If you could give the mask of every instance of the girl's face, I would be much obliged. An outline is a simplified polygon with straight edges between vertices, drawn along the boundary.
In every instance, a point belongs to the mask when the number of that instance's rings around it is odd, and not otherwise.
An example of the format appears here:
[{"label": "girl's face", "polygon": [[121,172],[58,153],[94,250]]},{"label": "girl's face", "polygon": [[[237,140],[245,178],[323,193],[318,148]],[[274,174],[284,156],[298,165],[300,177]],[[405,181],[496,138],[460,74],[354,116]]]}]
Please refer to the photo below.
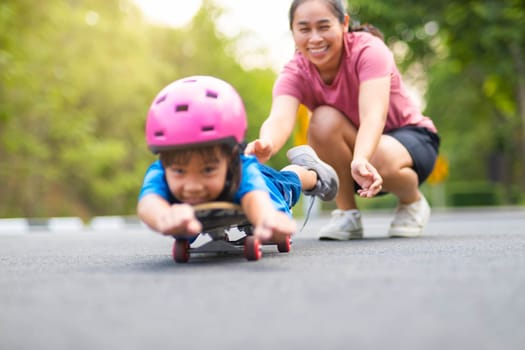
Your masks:
[{"label": "girl's face", "polygon": [[296,8],[293,18],[292,25],[292,33],[296,47],[308,60],[314,64],[321,73],[336,70],[338,68],[343,47],[343,37],[348,25],[349,18],[345,15],[345,23],[341,23],[325,1],[311,0],[303,3]]},{"label": "girl's face", "polygon": [[229,158],[216,148],[213,156],[205,156],[198,152],[192,152],[188,159],[182,162],[175,161],[165,168],[166,179],[171,192],[179,201],[193,205],[216,200],[222,192],[225,186],[228,170]]}]

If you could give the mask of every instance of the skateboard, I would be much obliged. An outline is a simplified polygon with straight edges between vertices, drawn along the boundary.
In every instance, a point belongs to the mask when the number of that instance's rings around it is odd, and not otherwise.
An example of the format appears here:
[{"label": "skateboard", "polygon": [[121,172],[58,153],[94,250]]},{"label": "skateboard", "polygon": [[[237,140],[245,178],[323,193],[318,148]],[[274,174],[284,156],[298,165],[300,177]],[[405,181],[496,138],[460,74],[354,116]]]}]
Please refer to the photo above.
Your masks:
[{"label": "skateboard", "polygon": [[[290,236],[281,242],[261,242],[258,238],[253,235],[253,227],[244,214],[240,206],[229,202],[210,202],[194,206],[196,218],[202,223],[202,231],[198,236],[208,236],[208,241],[200,244],[196,240],[191,244],[189,240],[182,238],[176,238],[173,247],[173,258],[175,262],[180,263],[188,262],[191,255],[195,253],[239,254],[244,254],[245,258],[250,261],[254,261],[259,260],[262,256],[261,245],[276,245],[279,252],[286,253],[290,251],[291,245]],[[230,240],[230,233],[235,230],[242,235],[241,238]]]}]

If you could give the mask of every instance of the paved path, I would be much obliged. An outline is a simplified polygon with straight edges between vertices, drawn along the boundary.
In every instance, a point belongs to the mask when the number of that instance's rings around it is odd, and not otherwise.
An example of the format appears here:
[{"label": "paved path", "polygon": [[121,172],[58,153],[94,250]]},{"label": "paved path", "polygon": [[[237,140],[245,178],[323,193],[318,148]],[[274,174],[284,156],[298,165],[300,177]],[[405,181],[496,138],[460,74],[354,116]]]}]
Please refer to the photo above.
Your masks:
[{"label": "paved path", "polygon": [[192,258],[188,264],[174,264],[170,259],[171,240],[152,233],[140,227],[118,230],[59,232],[32,231],[27,233],[0,233],[0,349],[113,349],[359,349],[525,349],[525,208],[482,211],[435,212],[425,235],[416,239],[389,239],[384,236],[391,216],[380,213],[365,213],[365,240],[346,242],[319,242],[315,234],[328,218],[324,217],[310,221],[305,230],[295,237],[291,254],[279,254],[274,247],[265,247],[263,260],[249,262],[238,256]]}]

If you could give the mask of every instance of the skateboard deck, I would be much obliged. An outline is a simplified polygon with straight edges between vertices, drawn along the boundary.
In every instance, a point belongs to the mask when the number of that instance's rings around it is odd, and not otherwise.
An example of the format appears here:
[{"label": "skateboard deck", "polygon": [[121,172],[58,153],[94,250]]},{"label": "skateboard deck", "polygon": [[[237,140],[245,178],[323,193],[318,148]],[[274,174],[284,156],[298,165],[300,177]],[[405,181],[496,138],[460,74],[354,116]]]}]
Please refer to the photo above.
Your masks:
[{"label": "skateboard deck", "polygon": [[[175,262],[182,263],[187,262],[193,253],[216,253],[220,254],[239,253],[244,254],[247,260],[259,260],[262,256],[261,244],[272,244],[277,246],[279,252],[289,252],[291,243],[289,238],[282,242],[277,243],[273,242],[267,242],[261,243],[253,234],[253,227],[244,214],[242,208],[238,205],[228,202],[209,202],[194,206],[195,215],[202,225],[202,231],[199,235],[205,235],[209,237],[207,242],[197,245],[197,242],[191,243],[186,239],[177,238],[174,243],[173,248],[173,258]],[[232,230],[236,230],[244,236],[238,239],[230,240],[229,234]]]},{"label": "skateboard deck", "polygon": [[208,202],[210,203],[205,203],[194,206],[196,218],[200,221],[203,227],[203,232],[219,228],[225,228],[229,226],[250,225],[240,206],[229,202]]}]

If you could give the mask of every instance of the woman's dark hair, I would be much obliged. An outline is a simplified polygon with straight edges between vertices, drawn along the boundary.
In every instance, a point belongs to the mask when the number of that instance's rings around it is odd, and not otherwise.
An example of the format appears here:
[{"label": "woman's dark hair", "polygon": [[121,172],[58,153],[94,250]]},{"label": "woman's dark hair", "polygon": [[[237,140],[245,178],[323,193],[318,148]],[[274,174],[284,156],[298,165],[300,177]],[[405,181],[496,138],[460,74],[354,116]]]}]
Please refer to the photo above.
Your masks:
[{"label": "woman's dark hair", "polygon": [[[344,23],[346,12],[345,7],[342,0],[324,0],[328,5],[331,11],[340,23]],[[348,29],[349,32],[355,32],[362,31],[367,32],[378,37],[382,40],[384,40],[383,33],[377,28],[370,24],[366,23],[361,25],[350,25]],[[289,21],[290,29],[292,29],[293,25],[294,16],[297,9],[300,5],[308,1],[313,1],[311,0],[293,0],[289,10]]]},{"label": "woman's dark hair", "polygon": [[384,36],[382,32],[379,29],[372,25],[368,23],[363,23],[365,24],[354,25],[350,25],[349,28],[349,32],[367,32],[379,38],[384,41]]},{"label": "woman's dark hair", "polygon": [[[340,23],[344,23],[345,16],[346,12],[342,0],[324,0],[329,6],[331,11],[334,15],[339,21]],[[289,21],[290,29],[292,29],[293,22],[296,10],[300,5],[306,2],[312,0],[293,0],[290,6],[289,11]]]},{"label": "woman's dark hair", "polygon": [[192,156],[195,154],[199,155],[205,161],[213,161],[217,159],[217,152],[219,152],[229,160],[225,186],[217,201],[233,201],[235,194],[240,186],[241,176],[241,168],[240,159],[241,145],[233,145],[230,143],[222,143],[220,144],[204,145],[191,148],[185,148],[159,152],[159,158],[164,168],[165,168],[173,164],[187,164]]}]

